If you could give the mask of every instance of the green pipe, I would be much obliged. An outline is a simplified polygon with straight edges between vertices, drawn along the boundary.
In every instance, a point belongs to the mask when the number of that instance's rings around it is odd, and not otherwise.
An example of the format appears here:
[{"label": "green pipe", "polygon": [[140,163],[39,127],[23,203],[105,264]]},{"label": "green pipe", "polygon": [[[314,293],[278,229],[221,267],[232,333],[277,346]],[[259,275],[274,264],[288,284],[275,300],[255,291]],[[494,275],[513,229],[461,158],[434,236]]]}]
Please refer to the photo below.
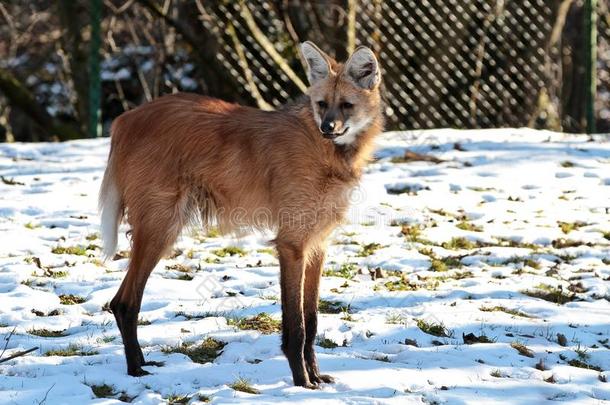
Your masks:
[{"label": "green pipe", "polygon": [[101,136],[102,129],[101,126],[101,113],[100,109],[101,91],[100,62],[101,34],[101,24],[102,0],[90,0],[90,18],[91,32],[89,62],[89,112],[88,133],[89,137],[93,138]]}]

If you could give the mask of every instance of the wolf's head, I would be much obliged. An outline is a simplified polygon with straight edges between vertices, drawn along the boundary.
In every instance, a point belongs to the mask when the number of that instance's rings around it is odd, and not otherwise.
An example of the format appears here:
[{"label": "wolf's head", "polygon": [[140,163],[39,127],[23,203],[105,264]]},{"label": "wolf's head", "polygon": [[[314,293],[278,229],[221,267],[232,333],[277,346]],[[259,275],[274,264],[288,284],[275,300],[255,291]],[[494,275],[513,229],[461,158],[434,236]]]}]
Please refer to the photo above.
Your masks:
[{"label": "wolf's head", "polygon": [[301,44],[301,52],[307,64],[307,73],[310,84],[308,92],[312,105],[313,115],[320,131],[325,138],[331,139],[337,144],[347,145],[353,143],[357,139],[359,134],[368,128],[379,113],[381,104],[379,89],[381,75],[378,62],[373,52],[367,47],[358,47],[344,64],[339,64],[312,43],[308,41]]}]

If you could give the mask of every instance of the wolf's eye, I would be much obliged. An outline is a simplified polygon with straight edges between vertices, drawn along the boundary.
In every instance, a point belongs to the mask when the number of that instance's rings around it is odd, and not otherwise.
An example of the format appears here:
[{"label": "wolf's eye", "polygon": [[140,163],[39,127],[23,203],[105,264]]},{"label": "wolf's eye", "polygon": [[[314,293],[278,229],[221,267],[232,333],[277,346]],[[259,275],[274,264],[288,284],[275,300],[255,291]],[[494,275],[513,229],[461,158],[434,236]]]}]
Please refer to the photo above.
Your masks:
[{"label": "wolf's eye", "polygon": [[344,109],[349,109],[353,108],[353,104],[349,102],[345,102],[341,103],[341,108]]},{"label": "wolf's eye", "polygon": [[328,107],[328,105],[325,101],[321,100],[322,101],[318,101],[317,103],[320,108],[324,109]]}]

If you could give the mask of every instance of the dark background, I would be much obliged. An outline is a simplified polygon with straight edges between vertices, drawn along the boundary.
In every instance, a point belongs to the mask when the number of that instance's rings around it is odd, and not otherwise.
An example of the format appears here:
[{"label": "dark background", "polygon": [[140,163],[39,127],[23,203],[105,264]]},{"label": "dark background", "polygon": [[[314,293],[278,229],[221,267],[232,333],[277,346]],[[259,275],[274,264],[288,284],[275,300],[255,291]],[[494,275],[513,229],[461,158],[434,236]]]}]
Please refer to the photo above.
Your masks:
[{"label": "dark background", "polygon": [[[307,38],[341,61],[358,45],[367,45],[377,53],[384,70],[384,93],[389,129],[518,127],[525,126],[571,132],[585,132],[586,53],[589,48],[585,32],[586,18],[583,0],[408,0],[388,1],[336,0],[322,1],[288,0],[265,1],[177,0],[77,0],[37,1],[3,0],[0,4],[0,139],[11,141],[63,140],[91,136],[90,119],[98,88],[104,134],[112,119],[126,110],[158,96],[177,91],[191,91],[269,109],[301,93],[306,79],[296,45]],[[597,132],[610,132],[610,14],[606,0],[597,2],[597,88],[594,114]],[[100,86],[95,85],[96,70],[92,60],[91,28],[100,20]]]}]

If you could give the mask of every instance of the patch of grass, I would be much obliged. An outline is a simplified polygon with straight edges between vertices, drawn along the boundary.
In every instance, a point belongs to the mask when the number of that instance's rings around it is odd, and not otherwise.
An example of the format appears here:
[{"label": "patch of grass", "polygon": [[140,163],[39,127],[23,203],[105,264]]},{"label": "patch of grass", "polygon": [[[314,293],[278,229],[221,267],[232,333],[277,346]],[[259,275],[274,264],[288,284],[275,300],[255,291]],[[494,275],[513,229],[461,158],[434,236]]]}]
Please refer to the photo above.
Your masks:
[{"label": "patch of grass", "polygon": [[590,356],[587,352],[587,348],[582,348],[579,343],[578,348],[574,349],[574,350],[580,360],[586,361],[587,360],[591,357]]},{"label": "patch of grass", "polygon": [[412,283],[403,276],[401,276],[398,280],[394,280],[388,281],[383,284],[388,291],[414,291],[418,289],[418,287],[416,284]]},{"label": "patch of grass", "polygon": [[431,264],[429,270],[437,272],[444,272],[451,269],[459,268],[462,266],[461,261],[461,257],[455,256],[448,256],[440,258],[438,257],[432,259]]},{"label": "patch of grass", "polygon": [[244,392],[250,394],[260,394],[259,390],[253,387],[249,380],[241,377],[236,380],[236,381],[232,383],[229,387],[236,391]]},{"label": "patch of grass", "polygon": [[428,210],[432,213],[437,215],[446,217],[457,218],[457,216],[452,213],[449,212],[444,210],[445,209],[432,209],[428,208]]},{"label": "patch of grass", "polygon": [[41,329],[33,328],[29,330],[28,329],[28,333],[32,335],[43,337],[62,337],[66,336],[65,331],[66,330],[56,331],[51,330],[44,328]]},{"label": "patch of grass", "polygon": [[571,168],[575,166],[575,164],[573,162],[569,161],[563,161],[560,163],[561,167],[566,168]]},{"label": "patch of grass", "polygon": [[85,256],[87,255],[86,250],[84,247],[80,246],[72,246],[64,247],[59,246],[52,248],[51,252],[54,254],[67,254]]},{"label": "patch of grass", "polygon": [[402,224],[400,233],[408,240],[412,242],[417,242],[421,240],[421,237],[420,239],[422,229],[417,225]]},{"label": "patch of grass", "polygon": [[63,357],[78,356],[91,356],[99,354],[99,351],[89,350],[83,350],[82,346],[73,344],[70,344],[69,346],[63,349],[50,350],[44,353],[45,356],[59,356]]},{"label": "patch of grass", "polygon": [[604,239],[609,240],[610,240],[610,231],[605,231],[601,233],[603,234],[602,235]]},{"label": "patch of grass", "polygon": [[338,347],[339,345],[332,340],[331,340],[327,338],[319,338],[317,344],[319,346],[328,349],[333,349]]},{"label": "patch of grass", "polygon": [[91,385],[90,387],[94,395],[98,398],[110,398],[114,396],[116,394],[113,387],[107,384],[104,384],[100,385]]},{"label": "patch of grass", "polygon": [[43,287],[47,284],[44,281],[32,279],[29,279],[21,281],[21,284],[32,288],[33,287]]},{"label": "patch of grass", "polygon": [[271,248],[260,248],[262,249],[257,249],[257,253],[266,254],[268,254],[272,256],[277,257],[277,253],[275,249]]},{"label": "patch of grass", "polygon": [[578,230],[580,227],[588,225],[586,223],[578,221],[576,222],[571,222],[573,223],[568,222],[558,221],[558,224],[561,230],[564,234],[569,234],[571,231]]},{"label": "patch of grass", "polygon": [[233,246],[230,246],[220,249],[213,250],[212,253],[219,257],[236,256],[242,257],[246,255],[246,252],[242,249],[238,247]]},{"label": "patch of grass", "polygon": [[203,394],[198,394],[197,397],[198,401],[205,403],[207,403],[211,401],[211,397],[208,396]]},{"label": "patch of grass", "polygon": [[99,249],[99,246],[92,244],[86,246],[56,246],[50,251],[54,254],[66,254],[84,256],[88,255],[87,251],[92,250]]},{"label": "patch of grass", "polygon": [[113,342],[117,338],[116,336],[112,336],[104,335],[96,340],[97,343],[109,343]]},{"label": "patch of grass", "polygon": [[533,318],[533,317],[523,312],[516,310],[507,308],[503,306],[496,306],[492,307],[481,307],[478,309],[484,312],[504,312],[511,315],[516,316],[527,318]]},{"label": "patch of grass", "polygon": [[[396,271],[398,272],[388,272],[388,276],[394,277],[395,278],[384,283],[383,286],[389,291],[414,291],[422,289],[429,290],[435,290],[439,286],[440,282],[440,278],[432,277],[426,278],[422,278],[423,283],[417,283],[410,281],[405,273]],[[377,290],[379,289],[379,285],[375,285],[373,289]]]},{"label": "patch of grass", "polygon": [[350,263],[343,263],[337,270],[333,269],[325,269],[322,274],[327,277],[340,277],[345,278],[349,280],[353,279],[354,275],[358,270],[358,266],[354,264]]},{"label": "patch of grass", "polygon": [[441,337],[452,337],[452,332],[447,329],[442,323],[431,322],[429,323],[422,319],[417,319],[417,327],[423,332],[434,336]]},{"label": "patch of grass", "polygon": [[483,227],[472,223],[467,221],[461,221],[455,226],[458,228],[466,231],[481,232],[483,231]]},{"label": "patch of grass", "polygon": [[60,303],[64,305],[70,305],[81,304],[85,302],[87,300],[84,298],[76,295],[70,294],[61,294],[63,295],[59,295]]},{"label": "patch of grass", "polygon": [[453,237],[450,241],[441,243],[441,246],[446,249],[452,250],[456,250],[463,249],[469,250],[477,248],[477,244],[463,237]]},{"label": "patch of grass", "polygon": [[175,313],[175,317],[181,316],[185,317],[187,320],[191,320],[195,319],[195,320],[207,318],[207,317],[218,316],[218,314],[209,312],[197,313],[187,313],[183,311],[179,311]]},{"label": "patch of grass", "polygon": [[32,230],[40,227],[40,225],[32,223],[33,222],[29,222],[24,225],[25,227],[26,228]]},{"label": "patch of grass", "polygon": [[221,262],[219,258],[217,257],[207,257],[203,260],[207,263],[210,264],[219,264]]},{"label": "patch of grass", "polygon": [[360,257],[366,257],[370,256],[375,253],[375,251],[382,248],[383,247],[381,244],[377,243],[370,243],[363,246],[361,251],[359,252],[357,256]]},{"label": "patch of grass", "polygon": [[171,270],[186,273],[190,272],[192,270],[191,267],[178,263],[174,263],[176,264],[167,265],[165,266],[166,270]]},{"label": "patch of grass", "polygon": [[540,269],[540,264],[537,260],[529,258],[526,258],[523,263],[524,265],[535,269]]},{"label": "patch of grass", "polygon": [[92,233],[90,234],[89,234],[84,238],[88,241],[92,241],[98,239],[99,239],[100,235],[97,233]]},{"label": "patch of grass", "polygon": [[436,277],[432,278],[435,280],[442,281],[451,280],[449,279],[456,280],[460,280],[474,277],[474,274],[470,271],[465,271],[461,272],[457,271],[459,272],[454,272],[440,277]]},{"label": "patch of grass", "polygon": [[320,299],[319,301],[318,308],[319,313],[328,314],[337,314],[342,312],[349,311],[349,306],[341,305],[341,303],[339,302]]},{"label": "patch of grass", "polygon": [[162,348],[162,352],[167,354],[176,353],[180,353],[189,357],[193,362],[202,364],[212,362],[222,353],[222,349],[226,346],[226,343],[209,337],[199,344],[198,345],[191,343],[183,343],[179,346]]},{"label": "patch of grass", "polygon": [[187,404],[190,400],[191,398],[187,395],[176,394],[172,394],[165,399],[169,405],[180,404]]},{"label": "patch of grass", "polygon": [[355,320],[351,313],[350,312],[349,307],[342,309],[341,314],[342,314],[341,319],[341,320],[345,321],[354,322]]},{"label": "patch of grass", "polygon": [[566,293],[560,288],[554,287],[549,285],[541,284],[536,287],[536,290],[528,290],[522,291],[522,293],[531,297],[538,298],[551,302],[558,303],[556,304],[562,305],[575,299],[575,293]]},{"label": "patch of grass", "polygon": [[151,321],[143,318],[139,318],[137,322],[137,325],[140,326],[146,326],[151,325]]},{"label": "patch of grass", "polygon": [[418,250],[419,253],[425,256],[427,256],[431,258],[435,258],[435,256],[434,252],[431,248],[425,247],[423,248],[418,249]]},{"label": "patch of grass", "polygon": [[551,244],[553,248],[558,249],[583,246],[584,245],[588,246],[589,244],[586,243],[582,241],[573,240],[561,238],[553,240]]},{"label": "patch of grass", "polygon": [[500,238],[502,237],[498,238],[499,246],[506,247],[522,248],[534,250],[536,250],[540,247],[538,245],[531,243],[523,242],[508,238]]},{"label": "patch of grass", "polygon": [[528,347],[523,344],[519,342],[511,342],[511,347],[515,349],[519,354],[523,356],[532,358],[534,357],[534,353]]},{"label": "patch of grass", "polygon": [[490,374],[493,377],[500,378],[504,377],[499,369],[494,369]]},{"label": "patch of grass", "polygon": [[577,359],[573,359],[568,361],[568,364],[571,366],[585,369],[594,370],[600,372],[603,370],[598,366],[593,365],[581,360]]},{"label": "patch of grass", "polygon": [[391,324],[404,324],[406,320],[405,317],[400,314],[396,313],[392,313],[394,314],[388,314],[386,317],[386,323]]},{"label": "patch of grass", "polygon": [[260,332],[264,334],[270,334],[278,332],[281,330],[281,321],[277,320],[273,318],[269,315],[264,312],[252,317],[248,318],[244,318],[228,319],[228,324],[236,327],[242,330],[255,330]]}]

